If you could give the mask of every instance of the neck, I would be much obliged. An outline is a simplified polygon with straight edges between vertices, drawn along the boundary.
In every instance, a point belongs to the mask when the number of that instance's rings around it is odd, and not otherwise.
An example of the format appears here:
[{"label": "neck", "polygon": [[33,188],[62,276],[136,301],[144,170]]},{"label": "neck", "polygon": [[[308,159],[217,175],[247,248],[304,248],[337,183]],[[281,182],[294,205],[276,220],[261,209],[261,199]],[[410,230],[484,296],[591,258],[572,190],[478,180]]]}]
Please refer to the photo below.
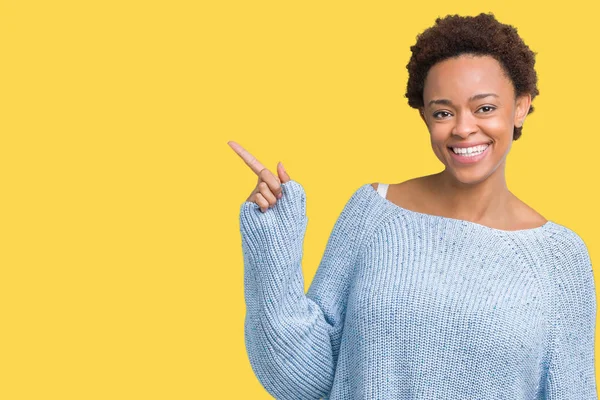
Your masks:
[{"label": "neck", "polygon": [[487,222],[502,221],[510,212],[509,205],[514,196],[507,187],[503,168],[498,168],[494,173],[482,181],[465,183],[460,181],[447,170],[431,176],[431,190],[440,201],[440,206],[443,210],[444,215],[448,215],[454,218],[483,223]]}]

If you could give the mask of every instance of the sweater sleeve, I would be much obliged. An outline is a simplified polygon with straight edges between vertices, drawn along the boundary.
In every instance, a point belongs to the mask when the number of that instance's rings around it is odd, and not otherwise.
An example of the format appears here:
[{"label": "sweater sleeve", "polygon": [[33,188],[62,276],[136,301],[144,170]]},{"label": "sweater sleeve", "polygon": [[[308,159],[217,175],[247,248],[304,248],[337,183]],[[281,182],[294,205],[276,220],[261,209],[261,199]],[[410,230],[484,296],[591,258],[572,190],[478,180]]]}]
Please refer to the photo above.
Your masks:
[{"label": "sweater sleeve", "polygon": [[245,330],[245,344],[253,371],[265,389],[277,399],[318,399],[328,395],[332,386],[344,317],[347,293],[356,256],[356,235],[360,230],[358,225],[364,212],[360,211],[358,191],[354,193],[342,211],[335,224],[309,292],[305,295],[301,265],[303,241],[307,223],[304,189],[298,182],[291,180],[282,184],[283,196],[273,207],[262,213],[258,205],[252,202],[244,202],[241,207],[240,222],[244,260],[244,282],[246,307]]},{"label": "sweater sleeve", "polygon": [[551,265],[551,278],[554,290],[551,300],[552,308],[550,315],[550,340],[551,346],[545,391],[547,400],[597,400],[595,369],[594,342],[596,314],[596,297],[593,273],[590,257],[586,246],[582,239],[570,229],[564,227],[561,231],[554,233],[551,238],[553,261]]}]

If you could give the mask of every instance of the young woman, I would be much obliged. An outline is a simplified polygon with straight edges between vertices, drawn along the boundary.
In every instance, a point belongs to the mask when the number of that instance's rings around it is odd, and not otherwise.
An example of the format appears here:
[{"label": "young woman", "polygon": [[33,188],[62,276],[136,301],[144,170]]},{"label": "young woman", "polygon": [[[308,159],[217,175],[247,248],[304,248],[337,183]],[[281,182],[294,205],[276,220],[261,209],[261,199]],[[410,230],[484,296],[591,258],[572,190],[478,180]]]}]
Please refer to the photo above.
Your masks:
[{"label": "young woman", "polygon": [[277,177],[235,142],[228,142],[258,176],[258,184],[241,208],[240,221],[245,268],[246,344],[252,368],[265,389],[277,399],[549,399],[597,399],[594,362],[594,339],[596,304],[594,281],[588,249],[580,237],[567,227],[547,220],[508,190],[505,178],[506,158],[514,141],[520,137],[525,117],[534,110],[530,101],[538,94],[534,54],[517,34],[516,28],[498,22],[491,13],[473,17],[447,16],[418,36],[408,67],[409,77],[406,94],[410,107],[417,108],[430,134],[432,149],[445,168],[442,172],[396,184],[373,183],[360,186],[348,201],[335,224],[313,282],[305,295],[301,265],[303,240],[307,221],[304,189],[278,165]]}]

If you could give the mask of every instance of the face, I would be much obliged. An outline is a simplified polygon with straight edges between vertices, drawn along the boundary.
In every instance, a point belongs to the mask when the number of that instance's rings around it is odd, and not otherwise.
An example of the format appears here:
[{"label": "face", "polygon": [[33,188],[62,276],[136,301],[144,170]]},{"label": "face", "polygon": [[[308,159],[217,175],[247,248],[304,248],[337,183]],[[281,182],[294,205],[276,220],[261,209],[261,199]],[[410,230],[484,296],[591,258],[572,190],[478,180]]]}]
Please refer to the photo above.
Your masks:
[{"label": "face", "polygon": [[[458,181],[467,184],[479,183],[496,173],[504,175],[505,162],[513,141],[513,126],[521,127],[530,106],[531,98],[529,94],[515,98],[515,92],[511,81],[504,73],[498,61],[489,56],[462,55],[456,58],[447,59],[438,63],[431,67],[426,78],[423,95],[424,107],[420,109],[421,115],[429,130],[432,148],[437,157],[446,166],[445,173],[450,173]],[[462,155],[455,155],[450,146],[469,146],[474,145],[489,145],[479,156],[476,151]]]}]

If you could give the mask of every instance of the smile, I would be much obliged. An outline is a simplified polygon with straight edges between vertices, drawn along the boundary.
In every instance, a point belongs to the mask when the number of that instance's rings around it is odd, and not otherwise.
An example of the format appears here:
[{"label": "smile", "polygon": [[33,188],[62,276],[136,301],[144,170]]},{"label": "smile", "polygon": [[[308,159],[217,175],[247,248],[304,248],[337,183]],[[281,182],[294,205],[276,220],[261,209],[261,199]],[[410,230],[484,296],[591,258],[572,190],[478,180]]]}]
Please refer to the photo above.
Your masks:
[{"label": "smile", "polygon": [[476,163],[483,159],[487,154],[489,152],[490,144],[486,144],[467,148],[448,147],[449,152],[454,160],[461,164],[471,164]]}]

